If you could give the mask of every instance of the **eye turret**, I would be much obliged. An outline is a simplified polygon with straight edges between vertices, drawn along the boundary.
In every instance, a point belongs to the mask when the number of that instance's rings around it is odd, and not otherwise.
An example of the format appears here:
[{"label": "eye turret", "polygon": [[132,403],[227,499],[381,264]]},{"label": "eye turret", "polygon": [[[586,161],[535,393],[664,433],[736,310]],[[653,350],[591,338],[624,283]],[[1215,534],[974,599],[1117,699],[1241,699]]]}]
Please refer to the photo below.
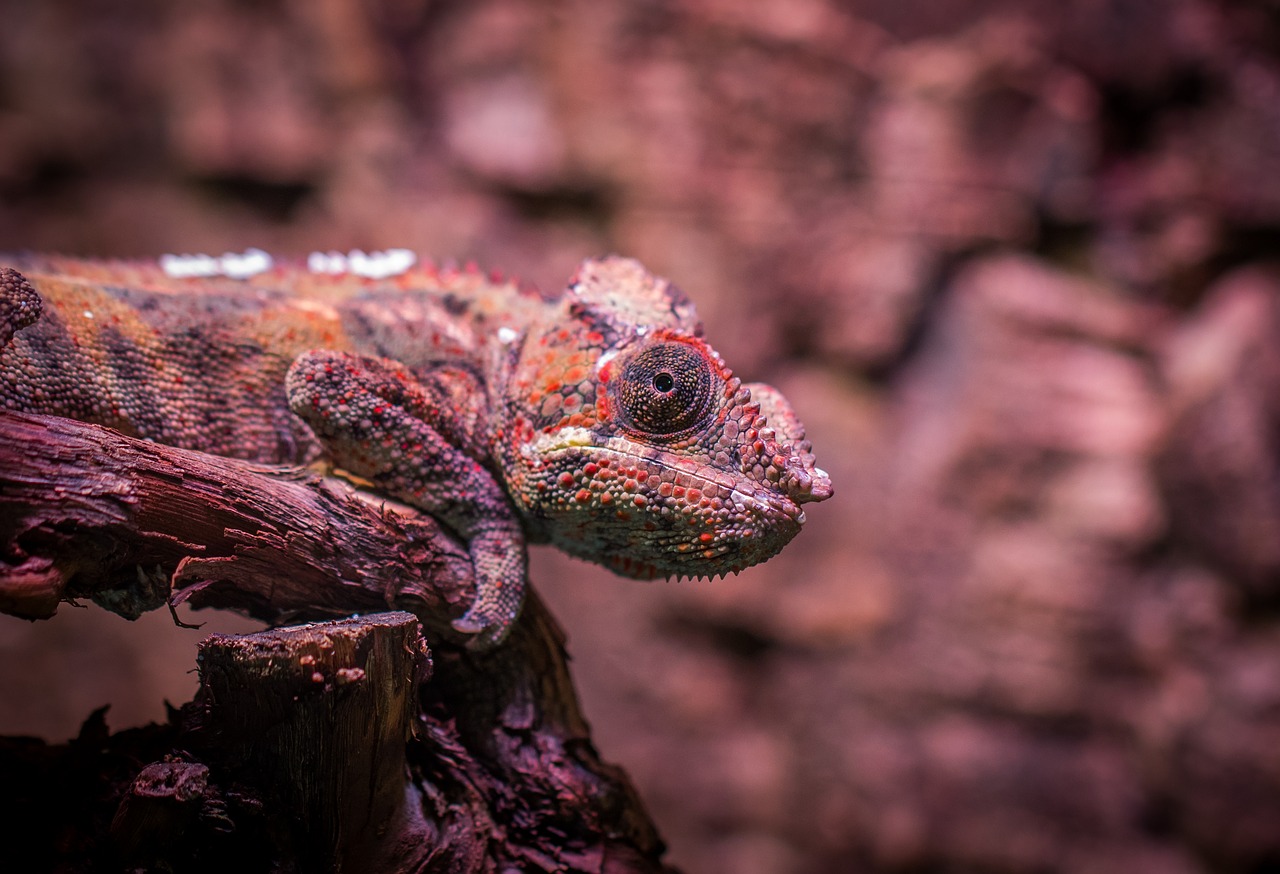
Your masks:
[{"label": "eye turret", "polygon": [[640,350],[625,362],[614,382],[614,390],[624,424],[636,431],[653,438],[673,438],[702,425],[710,409],[714,380],[711,364],[703,353],[688,343],[668,341],[655,343]]}]

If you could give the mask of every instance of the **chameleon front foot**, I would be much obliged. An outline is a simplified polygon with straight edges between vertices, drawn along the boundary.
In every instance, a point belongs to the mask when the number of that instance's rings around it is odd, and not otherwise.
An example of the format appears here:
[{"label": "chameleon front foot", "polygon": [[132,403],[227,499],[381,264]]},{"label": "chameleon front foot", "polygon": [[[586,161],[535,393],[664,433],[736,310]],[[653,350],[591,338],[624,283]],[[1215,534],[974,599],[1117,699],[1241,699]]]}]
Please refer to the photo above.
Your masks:
[{"label": "chameleon front foot", "polygon": [[285,379],[290,409],[308,423],[335,464],[373,482],[382,491],[433,515],[466,541],[475,568],[476,602],[453,625],[457,630],[476,635],[469,645],[477,650],[492,646],[504,640],[519,612],[523,598],[526,568],[524,535],[506,495],[488,470],[463,448],[480,442],[457,413],[468,391],[481,391],[455,370],[443,369],[416,374],[396,361],[318,349],[298,356]]},{"label": "chameleon front foot", "polygon": [[507,637],[513,624],[519,613],[524,594],[520,592],[512,597],[504,597],[498,600],[477,598],[465,614],[452,622],[452,627],[459,632],[473,636],[467,643],[468,648],[475,650],[487,650],[500,643]]},{"label": "chameleon front foot", "polygon": [[511,530],[507,525],[496,524],[474,533],[468,546],[476,573],[476,593],[474,602],[464,615],[451,624],[458,631],[475,635],[468,645],[473,649],[486,649],[501,642],[508,635],[522,607],[525,589],[526,557],[518,526]]}]

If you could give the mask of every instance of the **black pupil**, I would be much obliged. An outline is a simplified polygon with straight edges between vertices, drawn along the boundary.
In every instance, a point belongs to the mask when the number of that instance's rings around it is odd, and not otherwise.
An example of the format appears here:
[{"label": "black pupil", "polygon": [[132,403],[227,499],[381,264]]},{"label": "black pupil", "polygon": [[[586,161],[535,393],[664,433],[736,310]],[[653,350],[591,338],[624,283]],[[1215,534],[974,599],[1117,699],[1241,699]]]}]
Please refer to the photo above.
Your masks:
[{"label": "black pupil", "polygon": [[653,385],[656,390],[662,393],[670,392],[674,387],[675,381],[671,374],[666,372],[658,372],[653,378]]}]

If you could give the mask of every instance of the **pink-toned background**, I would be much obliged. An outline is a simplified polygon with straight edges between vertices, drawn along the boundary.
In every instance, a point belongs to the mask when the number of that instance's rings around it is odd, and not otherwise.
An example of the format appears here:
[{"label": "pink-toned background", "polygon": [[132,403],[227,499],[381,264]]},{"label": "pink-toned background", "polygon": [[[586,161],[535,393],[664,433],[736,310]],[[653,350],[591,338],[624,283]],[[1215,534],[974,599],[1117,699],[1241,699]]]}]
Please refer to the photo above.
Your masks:
[{"label": "pink-toned background", "polygon": [[[533,577],[568,630],[576,677],[602,753],[630,770],[671,846],[671,861],[693,872],[1267,872],[1280,864],[1280,278],[1280,8],[1274,0],[705,0],[197,2],[7,2],[0,32],[0,248],[133,256],[260,247],[281,253],[402,246],[500,268],[554,289],[585,255],[625,252],[672,278],[697,301],[712,340],[740,375],[779,384],[799,411],[838,493],[776,561],[721,582],[638,584],[540,550]],[[69,736],[91,708],[111,701],[114,728],[162,716],[161,699],[189,696],[196,633],[174,628],[159,614],[134,627],[100,611],[68,609],[39,626],[0,616],[0,732]],[[211,628],[249,627],[212,616]]]}]

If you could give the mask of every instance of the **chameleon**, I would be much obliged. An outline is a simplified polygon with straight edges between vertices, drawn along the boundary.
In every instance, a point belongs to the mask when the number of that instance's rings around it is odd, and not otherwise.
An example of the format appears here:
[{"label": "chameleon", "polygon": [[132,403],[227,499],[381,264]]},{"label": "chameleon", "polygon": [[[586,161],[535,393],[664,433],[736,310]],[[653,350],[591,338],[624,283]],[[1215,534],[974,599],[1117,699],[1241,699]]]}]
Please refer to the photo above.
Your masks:
[{"label": "chameleon", "polygon": [[708,343],[689,297],[632,259],[614,256],[585,260],[558,296],[470,266],[439,266],[408,251],[315,253],[304,261],[277,260],[258,250],[222,256],[167,256],[155,261],[86,260],[46,255],[0,256],[0,407],[94,422],[140,438],[220,455],[274,464],[326,463],[370,482],[379,492],[432,514],[465,542],[477,577],[475,600],[453,624],[479,649],[505,638],[523,603],[528,543],[544,543],[638,579],[723,576],[769,559],[794,537],[806,519],[800,505],[832,496],[831,478],[817,465],[804,428],[785,398],[770,385],[741,382]]}]

